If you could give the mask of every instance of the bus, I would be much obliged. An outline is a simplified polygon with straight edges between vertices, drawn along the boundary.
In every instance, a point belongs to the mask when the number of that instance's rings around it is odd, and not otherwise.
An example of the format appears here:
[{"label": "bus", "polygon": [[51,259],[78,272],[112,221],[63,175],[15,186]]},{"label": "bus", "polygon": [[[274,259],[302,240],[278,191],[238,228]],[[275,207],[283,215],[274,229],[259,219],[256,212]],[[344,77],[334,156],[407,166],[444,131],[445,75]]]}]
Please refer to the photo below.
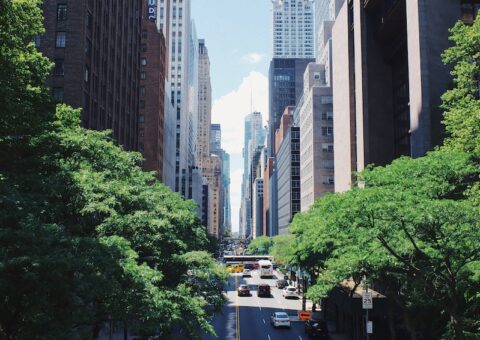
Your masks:
[{"label": "bus", "polygon": [[260,260],[258,261],[259,269],[259,274],[260,278],[267,277],[272,277],[273,275],[273,266],[271,261],[269,260]]}]

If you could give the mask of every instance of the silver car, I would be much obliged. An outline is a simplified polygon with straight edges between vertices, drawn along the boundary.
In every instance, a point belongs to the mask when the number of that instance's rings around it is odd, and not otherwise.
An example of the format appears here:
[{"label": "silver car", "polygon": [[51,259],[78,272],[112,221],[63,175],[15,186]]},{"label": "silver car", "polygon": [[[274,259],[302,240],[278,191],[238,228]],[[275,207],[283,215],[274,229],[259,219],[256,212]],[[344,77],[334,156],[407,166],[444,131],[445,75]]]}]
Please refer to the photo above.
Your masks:
[{"label": "silver car", "polygon": [[276,328],[277,327],[285,327],[290,328],[291,326],[290,319],[287,313],[283,312],[273,312],[271,316],[271,325]]}]

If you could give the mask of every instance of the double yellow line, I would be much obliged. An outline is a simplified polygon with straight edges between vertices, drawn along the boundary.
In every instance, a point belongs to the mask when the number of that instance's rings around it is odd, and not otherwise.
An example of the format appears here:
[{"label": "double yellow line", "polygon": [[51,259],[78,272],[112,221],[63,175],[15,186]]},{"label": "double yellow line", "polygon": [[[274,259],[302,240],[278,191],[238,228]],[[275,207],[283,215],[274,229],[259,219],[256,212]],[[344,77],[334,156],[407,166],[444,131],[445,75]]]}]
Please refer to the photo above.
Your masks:
[{"label": "double yellow line", "polygon": [[235,293],[236,299],[235,303],[236,315],[236,340],[240,340],[240,318],[239,307],[238,288],[238,276],[235,275]]}]

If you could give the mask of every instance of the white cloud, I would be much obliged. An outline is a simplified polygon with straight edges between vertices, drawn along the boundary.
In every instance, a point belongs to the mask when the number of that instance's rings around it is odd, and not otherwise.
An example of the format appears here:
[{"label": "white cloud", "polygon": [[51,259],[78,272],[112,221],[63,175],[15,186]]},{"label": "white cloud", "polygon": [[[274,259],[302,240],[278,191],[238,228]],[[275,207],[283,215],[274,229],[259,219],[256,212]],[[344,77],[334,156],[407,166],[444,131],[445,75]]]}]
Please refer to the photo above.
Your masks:
[{"label": "white cloud", "polygon": [[264,54],[252,52],[245,55],[242,58],[243,61],[250,64],[256,64],[262,61],[266,55]]},{"label": "white cloud", "polygon": [[243,145],[244,129],[244,118],[253,110],[261,112],[265,123],[268,113],[268,80],[266,76],[258,72],[251,72],[248,76],[243,79],[237,90],[235,90],[214,101],[212,109],[212,122],[221,123],[222,133],[222,147],[232,154],[241,154]]},{"label": "white cloud", "polygon": [[244,78],[237,89],[229,93],[214,101],[212,109],[212,122],[221,123],[222,133],[222,146],[231,156],[231,183],[230,188],[231,202],[232,230],[238,230],[238,226],[239,212],[241,200],[241,184],[243,172],[242,151],[244,140],[244,118],[253,110],[261,112],[265,123],[268,116],[268,80],[266,76],[258,72],[251,72],[248,76]]}]

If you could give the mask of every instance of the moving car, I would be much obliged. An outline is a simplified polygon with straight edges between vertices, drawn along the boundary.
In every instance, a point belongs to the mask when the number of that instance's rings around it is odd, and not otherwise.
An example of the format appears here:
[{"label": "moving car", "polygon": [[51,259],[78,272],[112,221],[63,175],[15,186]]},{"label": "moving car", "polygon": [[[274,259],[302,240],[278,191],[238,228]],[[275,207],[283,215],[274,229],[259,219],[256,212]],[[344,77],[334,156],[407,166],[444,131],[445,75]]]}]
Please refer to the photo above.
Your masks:
[{"label": "moving car", "polygon": [[238,287],[237,292],[238,296],[250,296],[250,289],[248,285],[243,284]]},{"label": "moving car", "polygon": [[260,283],[258,286],[257,292],[257,296],[259,297],[264,296],[270,297],[271,296],[270,287],[268,284],[264,283]]},{"label": "moving car", "polygon": [[290,319],[287,313],[283,312],[273,312],[271,316],[270,321],[273,327],[286,327],[291,328]]},{"label": "moving car", "polygon": [[242,277],[250,277],[252,276],[251,273],[250,269],[244,269],[242,273]]},{"label": "moving car", "polygon": [[320,339],[325,339],[325,340],[329,339],[329,334],[326,322],[322,318],[320,313],[316,312],[311,314],[310,318],[305,323],[305,332],[308,337]]},{"label": "moving car", "polygon": [[299,298],[296,288],[292,286],[288,286],[283,289],[283,297],[288,298]]},{"label": "moving car", "polygon": [[276,283],[276,287],[280,289],[282,289],[288,286],[288,281],[286,280],[277,280]]}]

